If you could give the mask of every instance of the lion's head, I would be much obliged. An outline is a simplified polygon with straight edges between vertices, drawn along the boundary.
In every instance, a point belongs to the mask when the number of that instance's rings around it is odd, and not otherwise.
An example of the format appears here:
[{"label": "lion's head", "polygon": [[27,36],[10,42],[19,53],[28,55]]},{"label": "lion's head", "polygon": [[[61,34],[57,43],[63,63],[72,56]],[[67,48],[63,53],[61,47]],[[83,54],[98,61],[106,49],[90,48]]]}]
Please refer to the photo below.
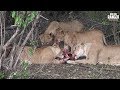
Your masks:
[{"label": "lion's head", "polygon": [[64,41],[65,32],[60,28],[59,27],[56,31],[56,33],[55,40],[59,42]]},{"label": "lion's head", "polygon": [[41,34],[39,37],[41,41],[41,44],[44,45],[53,45],[54,41],[54,35],[50,34]]},{"label": "lion's head", "polygon": [[88,55],[89,50],[92,44],[93,43],[80,43],[76,45],[72,48],[73,52],[72,50],[73,56],[73,58],[74,56],[76,60],[77,59],[82,56],[83,56],[87,57]]}]

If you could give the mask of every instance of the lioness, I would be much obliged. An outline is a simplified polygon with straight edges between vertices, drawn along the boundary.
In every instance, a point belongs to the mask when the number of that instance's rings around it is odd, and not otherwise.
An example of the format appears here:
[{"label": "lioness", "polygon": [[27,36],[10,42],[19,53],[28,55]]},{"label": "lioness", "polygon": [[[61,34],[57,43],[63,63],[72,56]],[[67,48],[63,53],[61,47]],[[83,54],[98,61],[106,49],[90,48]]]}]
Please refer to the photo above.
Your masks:
[{"label": "lioness", "polygon": [[47,29],[44,33],[45,34],[41,34],[39,38],[40,38],[42,45],[48,45],[49,43],[49,45],[53,44],[54,40],[53,41],[55,35],[56,37],[56,33],[59,33],[59,31],[57,30],[61,29],[65,31],[74,31],[81,32],[83,30],[84,26],[83,24],[76,20],[74,20],[70,22],[65,22],[67,23],[63,22],[59,22],[55,21],[51,22]]},{"label": "lioness", "polygon": [[53,45],[55,37],[54,39],[54,35],[50,34],[41,34],[39,37],[39,38],[41,42],[41,44],[46,46],[48,45],[50,45],[48,46]]},{"label": "lioness", "polygon": [[65,31],[76,31],[81,32],[79,31],[83,30],[84,26],[83,24],[76,20],[72,20],[74,21],[66,22],[62,22],[52,21],[45,32],[47,34],[53,33],[51,34],[55,35],[56,34],[56,30],[59,28],[63,29]]},{"label": "lioness", "polygon": [[55,58],[61,51],[61,50],[58,45],[52,45],[54,46],[50,46],[38,48],[37,47],[34,51],[33,49],[31,54],[30,50],[33,48],[26,46],[25,46],[22,53],[20,57],[20,60],[25,60],[29,61],[34,64],[43,64],[52,63],[59,64],[62,62],[60,61],[55,59]]},{"label": "lioness", "polygon": [[76,45],[73,47],[73,53],[72,54],[75,59],[77,59],[82,56],[86,56],[84,57],[88,58],[88,56],[92,43],[80,43]]},{"label": "lioness", "polygon": [[108,46],[104,46],[100,51],[98,57],[98,63],[102,64],[115,65],[117,66],[120,65],[120,46],[118,45],[110,45]]},{"label": "lioness", "polygon": [[71,52],[73,52],[74,46],[80,43],[92,43],[92,44],[89,55],[88,58],[89,56],[89,62],[86,62],[86,60],[81,60],[81,63],[83,63],[96,64],[97,62],[97,54],[98,50],[100,50],[104,45],[105,43],[106,45],[105,38],[103,32],[99,30],[93,29],[93,30],[81,32],[80,33],[76,32],[67,32],[60,30],[59,29],[59,33],[56,35],[56,39],[59,41],[63,41],[68,45],[71,47]]},{"label": "lioness", "polygon": [[[84,60],[88,62],[89,62],[88,58],[89,59],[88,55],[89,57],[90,50],[92,43],[81,43],[77,44],[75,47],[74,45],[73,53],[72,53],[74,58],[75,58],[74,62],[73,60],[68,60],[67,63],[72,64],[77,64],[82,63],[82,60]],[[86,58],[84,59],[79,60],[79,57],[81,57],[84,56]],[[77,61],[77,59],[78,59],[78,60]]]},{"label": "lioness", "polygon": [[[100,50],[97,52],[96,51],[97,55],[97,63],[102,64],[108,65],[119,66],[120,64],[120,46],[118,45],[108,45],[110,46],[105,46]],[[70,64],[74,64],[85,63],[83,64],[87,63],[92,64],[90,61],[92,60],[87,59],[89,60],[83,60],[85,59],[81,60],[77,60],[73,61],[70,60],[66,62]],[[81,56],[82,56],[82,54],[83,54],[87,54],[84,52],[87,50],[89,52],[91,51],[86,49],[86,50],[84,50],[83,46],[79,46],[81,47],[81,51],[78,52],[80,53],[82,53],[78,55]]]}]

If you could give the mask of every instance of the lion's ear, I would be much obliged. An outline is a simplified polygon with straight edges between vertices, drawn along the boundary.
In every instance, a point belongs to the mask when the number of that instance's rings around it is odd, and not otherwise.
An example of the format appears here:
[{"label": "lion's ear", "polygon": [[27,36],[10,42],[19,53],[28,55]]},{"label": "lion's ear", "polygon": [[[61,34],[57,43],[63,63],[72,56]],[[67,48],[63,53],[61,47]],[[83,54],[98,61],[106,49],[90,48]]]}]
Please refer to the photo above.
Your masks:
[{"label": "lion's ear", "polygon": [[52,33],[48,34],[51,36],[54,36],[54,34]]}]

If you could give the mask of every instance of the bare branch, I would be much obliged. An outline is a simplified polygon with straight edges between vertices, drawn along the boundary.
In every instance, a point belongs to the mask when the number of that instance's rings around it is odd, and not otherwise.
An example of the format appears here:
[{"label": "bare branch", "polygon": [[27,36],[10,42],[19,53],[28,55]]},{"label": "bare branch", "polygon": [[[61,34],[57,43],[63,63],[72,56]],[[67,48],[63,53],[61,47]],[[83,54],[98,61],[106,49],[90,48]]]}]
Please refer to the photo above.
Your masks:
[{"label": "bare branch", "polygon": [[3,46],[3,34],[2,29],[3,29],[2,16],[2,12],[0,12],[0,22],[1,26],[0,24],[1,32],[1,46]]},{"label": "bare branch", "polygon": [[[3,18],[3,22],[4,28],[3,27],[4,31],[3,37],[4,35],[3,41],[3,45],[5,42],[5,38],[6,40],[5,35],[5,30],[6,32],[5,28],[6,30],[5,26],[6,28],[5,21],[5,15]],[[5,14],[6,16],[6,11]]]},{"label": "bare branch", "polygon": [[14,54],[16,46],[14,45],[10,53],[10,59],[9,68],[12,69],[13,61]]},{"label": "bare branch", "polygon": [[3,49],[9,45],[13,40],[15,38],[19,31],[18,29],[18,27],[16,31],[13,35],[6,43],[3,47]]},{"label": "bare branch", "polygon": [[19,59],[23,49],[27,41],[32,33],[34,29],[35,24],[36,26],[37,21],[39,18],[39,16],[40,18],[39,13],[34,21],[31,29],[24,41],[21,45],[20,49],[18,53],[18,56],[15,63],[13,67],[15,69]]},{"label": "bare branch", "polygon": [[18,46],[20,46],[22,38],[26,28],[24,26],[24,28],[20,34],[21,35],[18,43]]},{"label": "bare branch", "polygon": [[50,20],[45,17],[41,15],[39,16],[46,20]]}]

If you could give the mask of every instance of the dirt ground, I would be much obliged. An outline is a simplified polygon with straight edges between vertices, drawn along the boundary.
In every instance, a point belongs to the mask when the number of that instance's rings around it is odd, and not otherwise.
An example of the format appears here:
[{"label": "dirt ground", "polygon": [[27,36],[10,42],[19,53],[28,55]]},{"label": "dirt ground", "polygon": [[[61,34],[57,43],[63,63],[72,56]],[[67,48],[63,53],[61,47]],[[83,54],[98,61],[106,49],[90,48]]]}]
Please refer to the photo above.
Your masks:
[{"label": "dirt ground", "polygon": [[85,64],[87,65],[83,64],[72,65],[70,64],[63,64],[57,65],[53,64],[49,64],[47,65],[32,65],[29,67],[30,77],[28,78],[33,79],[120,79],[120,67],[113,66],[103,65],[91,65]]},{"label": "dirt ground", "polygon": [[[120,66],[114,66],[106,65],[102,65],[96,64],[98,65],[81,64],[72,65],[70,64],[60,64],[58,65],[54,64],[38,65],[34,65],[36,64],[32,65],[32,63],[28,68],[29,75],[28,73],[27,79],[120,79]],[[10,75],[12,71],[13,73],[13,70],[9,71],[3,70],[1,71],[4,71],[5,75],[4,79],[10,79],[8,78]],[[27,78],[18,77],[20,78],[16,78],[19,79],[25,79]],[[21,70],[21,68],[18,68],[17,71]],[[13,79],[15,79],[14,77]]]}]

